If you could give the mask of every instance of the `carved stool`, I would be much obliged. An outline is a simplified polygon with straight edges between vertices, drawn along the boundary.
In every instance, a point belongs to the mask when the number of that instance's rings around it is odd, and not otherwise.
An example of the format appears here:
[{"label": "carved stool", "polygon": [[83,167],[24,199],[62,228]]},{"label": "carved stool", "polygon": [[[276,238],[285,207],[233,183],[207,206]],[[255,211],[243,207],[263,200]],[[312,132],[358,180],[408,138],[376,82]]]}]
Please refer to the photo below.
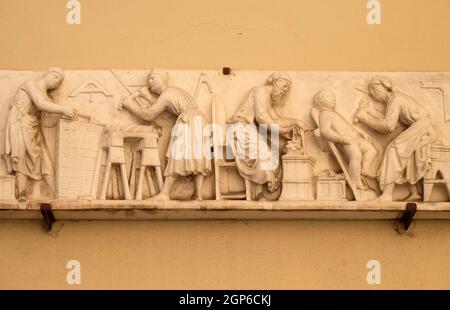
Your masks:
[{"label": "carved stool", "polygon": [[[424,182],[423,180],[424,187],[423,200],[426,202],[431,200],[432,190],[435,184],[445,184],[450,196],[450,146],[448,146],[437,144],[432,144],[429,148],[431,159],[431,167],[424,177]],[[439,174],[442,178],[438,179]]]},{"label": "carved stool", "polygon": [[148,175],[147,176],[147,181],[150,187],[150,192],[152,192],[152,187],[153,183],[152,179],[150,175],[145,173],[147,168],[154,169],[158,186],[160,192],[164,183],[163,179],[161,166],[157,145],[157,140],[153,138],[148,138],[148,137],[140,140],[136,148],[136,153],[140,153],[140,161],[137,165],[139,168],[139,173],[137,185],[135,200],[142,200],[143,185],[144,179],[144,174]]},{"label": "carved stool", "polygon": [[128,180],[125,163],[124,142],[124,138],[122,134],[116,130],[112,132],[108,132],[103,135],[101,141],[100,146],[102,150],[102,153],[107,153],[106,166],[99,198],[102,200],[105,200],[109,184],[112,165],[119,165],[121,172],[121,179],[124,191],[125,199],[128,200],[132,200],[129,187]]}]

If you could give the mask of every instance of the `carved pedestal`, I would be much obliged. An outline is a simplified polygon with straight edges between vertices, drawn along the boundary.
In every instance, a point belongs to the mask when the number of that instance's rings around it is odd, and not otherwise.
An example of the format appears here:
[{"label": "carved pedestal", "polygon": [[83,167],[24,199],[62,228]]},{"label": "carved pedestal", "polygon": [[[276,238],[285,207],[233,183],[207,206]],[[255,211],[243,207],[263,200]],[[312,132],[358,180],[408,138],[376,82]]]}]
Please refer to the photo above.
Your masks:
[{"label": "carved pedestal", "polygon": [[325,174],[323,175],[319,175],[317,181],[316,189],[317,195],[317,200],[326,200],[331,201],[338,200],[343,201],[347,200],[346,193],[346,181],[344,175],[329,175]]},{"label": "carved pedestal", "polygon": [[16,199],[15,194],[15,177],[13,176],[0,176],[0,199],[5,199],[7,200],[12,199]]},{"label": "carved pedestal", "polygon": [[283,175],[283,188],[280,200],[314,200],[314,171],[315,161],[313,157],[302,155],[294,155],[288,154],[283,156],[282,155]]}]

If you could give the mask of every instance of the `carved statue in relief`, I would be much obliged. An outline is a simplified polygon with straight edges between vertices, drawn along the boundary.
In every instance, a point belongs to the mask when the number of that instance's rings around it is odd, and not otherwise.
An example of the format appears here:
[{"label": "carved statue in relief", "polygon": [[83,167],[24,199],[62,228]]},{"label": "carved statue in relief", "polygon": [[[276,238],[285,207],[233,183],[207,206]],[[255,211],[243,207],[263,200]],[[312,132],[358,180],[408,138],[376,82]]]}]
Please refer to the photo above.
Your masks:
[{"label": "carved statue in relief", "polygon": [[[279,115],[274,108],[283,105],[291,87],[292,79],[285,73],[273,73],[264,85],[253,88],[245,101],[228,122],[233,124],[233,130],[231,146],[239,173],[243,178],[251,182],[253,199],[277,199],[280,193],[281,181],[280,153],[278,140],[279,134],[290,137],[294,128],[305,128],[300,120]],[[269,143],[268,131],[272,138]]]},{"label": "carved statue in relief", "polygon": [[25,201],[27,197],[27,190],[33,183],[33,192],[37,181],[44,180],[52,192],[54,192],[54,169],[53,164],[47,144],[41,128],[41,112],[44,112],[63,115],[69,118],[73,118],[76,114],[75,109],[69,106],[64,106],[54,103],[49,95],[50,92],[58,88],[64,80],[64,74],[61,69],[54,67],[47,70],[40,79],[36,80],[26,81],[20,86],[13,99],[10,105],[10,109],[6,127],[5,137],[1,152],[3,158],[5,159],[9,174],[15,174],[16,178],[17,196],[20,201]]},{"label": "carved statue in relief", "polygon": [[[385,77],[377,76],[370,80],[368,87],[368,95],[363,98],[354,120],[365,124],[369,127],[383,134],[391,133],[401,124],[405,129],[385,149],[378,173],[379,186],[383,193],[379,198],[380,201],[392,201],[395,184],[409,183],[410,194],[407,200],[420,200],[421,196],[416,184],[424,177],[429,168],[430,160],[429,147],[437,138],[436,130],[429,112],[425,107],[414,98],[397,90],[389,79]],[[371,100],[387,105],[384,113],[376,110]]]},{"label": "carved statue in relief", "polygon": [[367,190],[367,185],[363,181],[363,177],[376,178],[377,160],[377,156],[379,152],[372,138],[366,133],[352,125],[341,115],[336,110],[336,97],[333,91],[324,89],[320,91],[315,95],[314,102],[314,106],[318,111],[318,119],[320,136],[327,141],[332,142],[340,148],[348,159],[348,167],[351,180],[355,187],[359,190]]},{"label": "carved statue in relief", "polygon": [[194,199],[203,200],[202,191],[204,177],[211,173],[211,161],[210,146],[208,141],[209,137],[203,134],[203,130],[205,126],[205,120],[203,115],[195,101],[190,94],[181,88],[169,86],[169,76],[167,72],[158,70],[154,70],[149,74],[148,87],[149,93],[141,90],[135,95],[149,102],[149,107],[142,107],[133,101],[133,96],[124,98],[121,104],[125,108],[138,117],[146,121],[150,122],[154,120],[166,110],[177,116],[177,121],[172,129],[171,136],[167,153],[167,165],[164,173],[165,179],[161,193],[151,198],[155,200],[170,200],[170,191],[177,177],[195,176],[195,188]]},{"label": "carved statue in relief", "polygon": [[[450,137],[448,118],[445,114],[450,73],[386,73],[386,77],[396,77],[395,86],[389,79],[370,72],[266,72],[236,71],[231,75],[208,71],[170,71],[151,70],[65,70],[51,68],[44,72],[0,70],[0,208],[34,208],[43,202],[49,203],[55,208],[167,209],[175,210],[187,207],[184,203],[160,201],[175,200],[217,200],[190,204],[199,210],[272,209],[287,217],[282,210],[377,209],[396,210],[400,203],[390,203],[395,200],[423,201],[420,208],[442,208],[434,202],[447,202],[443,207],[448,208],[450,188],[450,146],[445,143]],[[367,82],[365,89],[357,89],[364,94],[356,98],[353,86]],[[282,112],[287,105],[291,112],[288,118]],[[260,204],[261,199],[273,202]],[[245,199],[249,202],[228,201]],[[314,133],[310,127],[315,123]]]}]

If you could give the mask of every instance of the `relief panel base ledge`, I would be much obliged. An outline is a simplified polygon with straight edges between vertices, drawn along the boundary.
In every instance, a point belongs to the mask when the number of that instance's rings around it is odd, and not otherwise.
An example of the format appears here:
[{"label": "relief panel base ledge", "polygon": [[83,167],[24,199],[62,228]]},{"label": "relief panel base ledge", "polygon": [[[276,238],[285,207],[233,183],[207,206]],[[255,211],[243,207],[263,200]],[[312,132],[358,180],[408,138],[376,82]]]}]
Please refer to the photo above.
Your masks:
[{"label": "relief panel base ledge", "polygon": [[[35,220],[42,219],[41,208],[42,203],[49,204],[56,220],[397,220],[402,217],[406,209],[406,202],[385,202],[381,203],[365,202],[341,202],[323,201],[307,202],[303,201],[275,202],[246,201],[241,202],[231,201],[222,202],[212,201],[149,201],[129,204],[118,201],[105,201],[55,200],[45,202],[35,201],[31,203],[21,203],[8,201],[0,202],[0,220]],[[414,217],[415,220],[450,220],[450,204],[441,202],[431,203],[420,203],[416,203],[417,211]]]}]

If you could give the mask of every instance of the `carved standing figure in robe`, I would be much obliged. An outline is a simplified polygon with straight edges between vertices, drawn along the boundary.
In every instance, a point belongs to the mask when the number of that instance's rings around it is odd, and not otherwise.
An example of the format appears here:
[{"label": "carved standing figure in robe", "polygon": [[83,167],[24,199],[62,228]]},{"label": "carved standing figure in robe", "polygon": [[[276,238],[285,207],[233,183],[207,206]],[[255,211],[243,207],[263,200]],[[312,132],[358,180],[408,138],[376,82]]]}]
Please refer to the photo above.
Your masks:
[{"label": "carved standing figure in robe", "polygon": [[54,192],[54,169],[50,155],[41,126],[41,112],[60,114],[70,118],[75,117],[76,111],[72,107],[55,104],[49,96],[49,91],[55,90],[62,82],[64,78],[64,74],[62,70],[58,68],[49,68],[39,80],[26,81],[20,86],[13,99],[10,105],[10,110],[7,123],[4,142],[1,153],[6,162],[9,173],[14,173],[16,177],[17,196],[20,201],[26,201],[27,191],[30,181],[34,181],[34,185],[39,184],[35,181],[45,180],[52,193]]},{"label": "carved standing figure in robe", "polygon": [[[149,88],[150,94],[141,91],[136,95],[145,99],[151,103],[149,107],[141,107],[133,101],[131,96],[123,99],[122,106],[138,117],[146,121],[150,122],[154,120],[166,110],[177,116],[177,120],[171,132],[171,136],[167,153],[167,165],[164,173],[165,177],[163,187],[160,193],[151,198],[155,200],[170,200],[170,192],[174,183],[179,176],[195,176],[195,189],[194,198],[198,200],[203,200],[202,191],[204,176],[211,174],[211,161],[210,146],[208,141],[208,137],[203,134],[203,129],[205,125],[204,117],[198,106],[192,96],[186,91],[177,87],[169,87],[169,76],[167,72],[157,70],[153,70],[149,76]],[[152,96],[157,97],[154,101]]]}]

